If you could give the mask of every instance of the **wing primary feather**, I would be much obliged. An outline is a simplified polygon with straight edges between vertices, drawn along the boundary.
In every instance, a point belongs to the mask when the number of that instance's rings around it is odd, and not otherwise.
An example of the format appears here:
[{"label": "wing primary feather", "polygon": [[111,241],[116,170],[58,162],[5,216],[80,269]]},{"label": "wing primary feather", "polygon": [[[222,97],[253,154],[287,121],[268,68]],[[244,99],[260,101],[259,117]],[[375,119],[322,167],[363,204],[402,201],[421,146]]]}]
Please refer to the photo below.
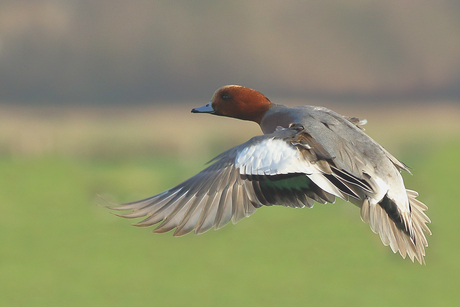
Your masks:
[{"label": "wing primary feather", "polygon": [[340,178],[345,181],[355,185],[366,191],[370,193],[374,192],[373,191],[372,187],[364,180],[358,178],[354,176],[343,170],[341,170],[333,166],[331,166],[331,170]]},{"label": "wing primary feather", "polygon": [[224,190],[220,198],[215,220],[213,226],[215,230],[217,230],[221,228],[227,224],[231,219],[232,215],[232,185],[228,185]]},{"label": "wing primary feather", "polygon": [[351,189],[343,182],[337,177],[333,175],[325,174],[324,175],[325,177],[344,194],[348,195],[357,199],[359,199],[359,195],[357,194]]},{"label": "wing primary feather", "polygon": [[235,224],[243,218],[245,217],[243,198],[242,191],[242,186],[239,182],[235,182],[233,186],[232,197],[233,201],[232,206],[232,223]]}]

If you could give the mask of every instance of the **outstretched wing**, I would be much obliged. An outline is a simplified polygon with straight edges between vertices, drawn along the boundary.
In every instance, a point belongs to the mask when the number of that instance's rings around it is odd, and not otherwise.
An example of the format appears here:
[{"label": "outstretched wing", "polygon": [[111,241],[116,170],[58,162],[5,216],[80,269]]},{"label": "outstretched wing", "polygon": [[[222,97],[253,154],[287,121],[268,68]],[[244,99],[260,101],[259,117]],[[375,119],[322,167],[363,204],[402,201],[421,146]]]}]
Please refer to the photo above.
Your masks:
[{"label": "outstretched wing", "polygon": [[290,207],[313,207],[314,201],[321,203],[334,202],[336,196],[348,200],[360,207],[362,220],[369,223],[373,231],[379,234],[383,243],[390,246],[394,253],[398,251],[404,258],[407,254],[413,262],[415,257],[422,264],[425,253],[424,247],[428,245],[424,233],[432,234],[426,224],[431,222],[423,211],[428,208],[416,199],[417,193],[405,189],[399,171],[406,167],[380,147],[383,153],[392,164],[398,185],[391,187],[381,179],[377,173],[372,171],[372,164],[359,157],[359,151],[349,148],[347,142],[341,142],[341,150],[336,151],[337,156],[331,156],[327,150],[298,123],[286,128],[279,128],[273,133],[255,137],[243,144],[227,151],[214,158],[211,165],[196,175],[176,186],[160,194],[135,202],[125,203],[111,209],[132,212],[117,215],[126,218],[146,218],[133,225],[140,226],[149,226],[162,222],[153,232],[162,233],[176,228],[174,235],[180,236],[193,231],[197,234],[201,234],[213,227],[217,230],[231,221],[235,223],[253,213],[261,206],[280,205]]},{"label": "outstretched wing", "polygon": [[305,132],[302,126],[297,125],[286,129],[281,128],[273,133],[255,137],[243,144],[227,151],[214,158],[211,165],[193,177],[170,189],[152,197],[110,208],[114,210],[131,210],[132,212],[117,215],[126,218],[136,218],[145,217],[135,226],[149,226],[162,222],[153,232],[166,232],[176,228],[174,235],[179,236],[194,230],[195,234],[200,234],[212,228],[218,229],[227,224],[230,220],[234,223],[252,214],[259,206],[281,205],[291,207],[312,207],[315,201],[322,203],[334,202],[336,196],[346,199],[352,198],[359,199],[363,190],[370,191],[371,187],[364,181],[336,168],[329,162],[332,158],[324,148]]}]

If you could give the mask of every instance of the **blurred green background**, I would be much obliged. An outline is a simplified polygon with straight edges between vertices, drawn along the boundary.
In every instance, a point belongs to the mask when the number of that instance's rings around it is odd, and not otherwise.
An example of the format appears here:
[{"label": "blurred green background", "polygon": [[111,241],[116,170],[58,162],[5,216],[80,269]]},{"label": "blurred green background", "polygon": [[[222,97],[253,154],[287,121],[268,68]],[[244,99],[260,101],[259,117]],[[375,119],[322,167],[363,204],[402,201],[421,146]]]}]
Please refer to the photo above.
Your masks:
[{"label": "blurred green background", "polygon": [[109,109],[50,110],[2,109],[0,113],[1,149],[0,203],[2,210],[0,217],[0,305],[5,306],[139,306],[143,305],[194,306],[281,306],[308,304],[318,306],[456,305],[459,301],[457,290],[460,281],[459,210],[456,193],[458,182],[460,147],[460,107],[446,102],[433,102],[433,106],[411,105],[405,107],[384,105],[378,107],[330,105],[334,110],[368,119],[367,132],[413,169],[413,176],[404,173],[407,187],[420,191],[420,199],[428,205],[433,235],[429,239],[425,266],[405,260],[382,245],[379,238],[360,220],[358,208],[339,200],[333,205],[316,204],[313,209],[261,208],[250,218],[200,236],[189,235],[177,238],[167,234],[152,234],[149,229],[132,227],[130,221],[111,215],[97,193],[116,201],[130,201],[150,196],[171,187],[202,169],[205,163],[216,154],[251,137],[259,131],[254,123],[189,113],[192,106]]},{"label": "blurred green background", "polygon": [[[0,7],[0,306],[299,306],[459,306],[460,266],[460,226],[456,192],[460,179],[460,9],[458,1],[305,1],[208,1],[204,0],[152,1],[3,0]],[[130,226],[131,221],[112,216],[99,195],[113,201],[124,202],[151,196],[175,185],[195,174],[215,155],[260,133],[256,124],[229,119],[190,113],[190,109],[207,103],[215,89],[226,84],[240,84],[258,89],[274,102],[292,105],[322,105],[345,115],[368,119],[366,132],[412,169],[413,175],[404,174],[407,187],[418,191],[432,221],[425,265],[420,265],[391,252],[359,217],[359,209],[342,201],[309,209],[261,208],[250,218],[200,236],[189,235],[178,238]]]}]

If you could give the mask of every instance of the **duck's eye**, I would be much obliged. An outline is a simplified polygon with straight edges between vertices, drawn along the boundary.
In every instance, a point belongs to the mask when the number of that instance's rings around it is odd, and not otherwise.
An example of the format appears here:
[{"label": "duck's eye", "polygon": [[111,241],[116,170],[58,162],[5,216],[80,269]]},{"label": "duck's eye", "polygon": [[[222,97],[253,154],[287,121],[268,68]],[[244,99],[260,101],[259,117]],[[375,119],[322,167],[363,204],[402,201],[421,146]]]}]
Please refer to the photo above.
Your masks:
[{"label": "duck's eye", "polygon": [[222,94],[221,98],[224,100],[226,100],[230,99],[230,96],[227,94]]}]

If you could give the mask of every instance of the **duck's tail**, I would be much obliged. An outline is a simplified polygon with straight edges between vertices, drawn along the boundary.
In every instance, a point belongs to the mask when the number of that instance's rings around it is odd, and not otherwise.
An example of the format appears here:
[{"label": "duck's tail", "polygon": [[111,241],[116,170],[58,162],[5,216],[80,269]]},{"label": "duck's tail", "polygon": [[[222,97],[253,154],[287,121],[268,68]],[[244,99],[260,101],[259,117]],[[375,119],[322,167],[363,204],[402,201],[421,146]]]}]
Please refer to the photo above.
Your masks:
[{"label": "duck's tail", "polygon": [[411,190],[406,190],[410,208],[409,212],[401,212],[393,201],[386,196],[378,203],[373,205],[365,198],[361,208],[361,217],[363,221],[370,224],[372,231],[379,234],[383,244],[390,247],[394,253],[399,252],[404,259],[407,254],[413,262],[415,257],[421,264],[424,264],[425,248],[428,244],[425,233],[431,235],[431,231],[426,224],[432,222],[424,212],[428,207],[417,199],[418,193]]}]

